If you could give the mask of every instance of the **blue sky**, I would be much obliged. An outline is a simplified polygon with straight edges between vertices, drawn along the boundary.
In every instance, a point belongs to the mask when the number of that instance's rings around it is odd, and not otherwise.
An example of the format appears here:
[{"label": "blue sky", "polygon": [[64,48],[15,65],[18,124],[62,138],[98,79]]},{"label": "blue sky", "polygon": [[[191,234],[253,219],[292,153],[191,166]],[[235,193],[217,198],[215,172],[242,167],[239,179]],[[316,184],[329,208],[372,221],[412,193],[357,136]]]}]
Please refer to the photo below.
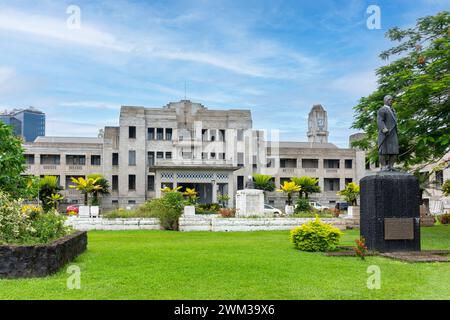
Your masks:
[{"label": "blue sky", "polygon": [[[380,52],[392,44],[384,38],[384,33],[392,26],[408,27],[414,25],[417,18],[450,9],[450,0],[332,1],[233,1],[229,0],[165,1],[50,1],[0,1],[0,110],[32,105],[47,113],[47,134],[63,136],[95,136],[104,125],[118,125],[120,105],[159,107],[184,98],[184,85],[187,81],[187,98],[211,108],[251,109],[255,129],[279,129],[283,140],[306,140],[307,115],[313,104],[320,103],[328,110],[330,141],[347,148],[353,114],[352,108],[360,98],[376,89],[375,69],[384,63],[377,57]],[[373,3],[381,8],[381,30],[368,30],[366,8]],[[70,15],[65,12],[69,5],[77,5],[81,11],[81,29],[68,29],[66,22]]]}]

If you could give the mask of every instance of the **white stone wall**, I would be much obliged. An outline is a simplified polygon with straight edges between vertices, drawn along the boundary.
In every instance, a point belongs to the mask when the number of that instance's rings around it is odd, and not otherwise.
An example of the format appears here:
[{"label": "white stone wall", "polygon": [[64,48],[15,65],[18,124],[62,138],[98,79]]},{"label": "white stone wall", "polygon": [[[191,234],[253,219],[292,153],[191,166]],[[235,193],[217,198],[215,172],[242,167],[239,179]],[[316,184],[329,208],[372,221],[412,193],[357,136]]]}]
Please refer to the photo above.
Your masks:
[{"label": "white stone wall", "polygon": [[[214,215],[202,216],[198,215],[194,217],[181,217],[179,226],[181,231],[211,231],[215,232],[220,231],[258,231],[281,230],[290,230],[314,219],[315,218],[224,218]],[[345,230],[346,226],[346,222],[344,219],[336,218],[333,219],[321,219],[324,223],[329,223],[342,230]]]},{"label": "white stone wall", "polygon": [[69,217],[66,224],[78,230],[86,231],[93,230],[160,230],[159,220],[155,218],[129,218],[125,219],[121,218],[110,219],[102,218],[89,218]]},{"label": "white stone wall", "polygon": [[[180,231],[210,231],[214,232],[237,231],[259,231],[282,230],[290,230],[314,219],[315,218],[223,218],[216,215],[197,215],[195,216],[182,216],[179,221],[179,225]],[[129,218],[125,219],[87,218],[69,217],[66,224],[71,226],[78,230],[160,230],[159,219],[151,218]],[[321,219],[324,223],[329,223],[344,231],[346,227],[346,220],[341,218],[332,218],[328,219]]]}]

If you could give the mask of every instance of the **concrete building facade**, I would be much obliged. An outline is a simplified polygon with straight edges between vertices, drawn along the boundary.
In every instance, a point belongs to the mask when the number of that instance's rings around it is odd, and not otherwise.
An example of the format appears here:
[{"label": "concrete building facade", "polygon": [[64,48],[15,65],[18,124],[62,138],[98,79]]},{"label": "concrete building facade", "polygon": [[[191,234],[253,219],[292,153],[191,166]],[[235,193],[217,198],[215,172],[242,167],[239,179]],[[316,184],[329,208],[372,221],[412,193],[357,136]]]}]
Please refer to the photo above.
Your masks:
[{"label": "concrete building facade", "polygon": [[[216,203],[220,194],[229,194],[228,206],[234,206],[234,197],[237,190],[243,189],[248,176],[254,173],[273,174],[277,188],[286,179],[295,176],[307,175],[318,178],[323,192],[311,196],[325,204],[334,203],[339,199],[336,193],[350,181],[358,182],[364,173],[364,152],[351,149],[341,149],[328,142],[327,120],[323,107],[314,109],[321,125],[309,128],[308,138],[317,135],[319,141],[303,142],[291,142],[267,141],[267,132],[252,129],[252,113],[248,110],[212,110],[186,99],[158,108],[123,106],[120,112],[119,127],[105,127],[103,138],[38,137],[34,143],[24,143],[28,168],[27,174],[58,176],[68,202],[81,202],[81,195],[69,187],[71,183],[70,177],[85,176],[90,173],[102,173],[111,184],[111,195],[103,199],[102,206],[107,207],[124,207],[136,205],[161,195],[161,187],[195,188],[199,193],[201,203]],[[268,195],[268,202],[283,208],[286,199],[282,194],[273,192]]]}]

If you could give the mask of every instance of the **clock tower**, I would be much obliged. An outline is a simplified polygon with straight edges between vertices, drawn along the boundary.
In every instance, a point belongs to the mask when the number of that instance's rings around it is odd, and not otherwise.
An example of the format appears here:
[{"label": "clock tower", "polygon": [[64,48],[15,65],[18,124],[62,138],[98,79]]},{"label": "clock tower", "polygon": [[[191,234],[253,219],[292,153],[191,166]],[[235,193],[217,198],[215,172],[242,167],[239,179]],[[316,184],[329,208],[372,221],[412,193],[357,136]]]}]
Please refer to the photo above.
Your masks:
[{"label": "clock tower", "polygon": [[309,114],[308,119],[308,130],[307,134],[309,142],[320,143],[328,143],[328,134],[329,136],[328,127],[327,113],[322,105],[318,104],[313,106]]}]

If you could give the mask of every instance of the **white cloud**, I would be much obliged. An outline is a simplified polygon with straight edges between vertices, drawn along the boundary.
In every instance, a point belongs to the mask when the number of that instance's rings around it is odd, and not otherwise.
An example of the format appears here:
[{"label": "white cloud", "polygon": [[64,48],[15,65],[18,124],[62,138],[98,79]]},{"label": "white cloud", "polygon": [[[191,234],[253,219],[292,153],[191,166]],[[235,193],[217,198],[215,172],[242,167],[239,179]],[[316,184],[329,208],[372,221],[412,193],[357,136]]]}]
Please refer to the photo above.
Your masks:
[{"label": "white cloud", "polygon": [[107,102],[93,101],[73,101],[69,102],[63,102],[59,103],[59,106],[63,107],[76,108],[89,108],[104,109],[108,109],[117,110],[121,107],[119,106],[121,105]]},{"label": "white cloud", "polygon": [[2,9],[0,12],[0,29],[29,34],[34,36],[45,37],[59,41],[88,46],[98,47],[125,52],[129,52],[131,47],[119,42],[114,35],[99,30],[82,22],[80,29],[70,29],[67,27],[66,20],[34,15],[9,9]]},{"label": "white cloud", "polygon": [[350,73],[340,77],[334,80],[330,83],[331,88],[335,90],[342,91],[350,94],[356,98],[369,95],[371,93],[377,88],[377,78],[374,70],[369,70],[371,71],[366,71]]}]

